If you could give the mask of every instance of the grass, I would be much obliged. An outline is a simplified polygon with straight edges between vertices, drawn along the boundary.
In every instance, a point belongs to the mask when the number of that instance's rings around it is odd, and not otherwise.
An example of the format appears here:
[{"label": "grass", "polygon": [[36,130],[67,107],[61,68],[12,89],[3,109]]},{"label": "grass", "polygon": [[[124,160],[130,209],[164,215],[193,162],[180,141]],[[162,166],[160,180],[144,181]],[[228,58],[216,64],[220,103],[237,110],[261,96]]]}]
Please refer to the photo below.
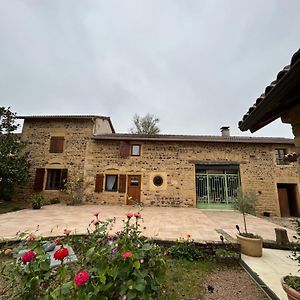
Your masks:
[{"label": "grass", "polygon": [[25,208],[25,205],[19,204],[19,203],[17,204],[13,202],[9,201],[0,201],[0,214],[4,214],[5,213],[17,211]]},{"label": "grass", "polygon": [[168,298],[173,300],[188,299],[202,299],[206,291],[206,288],[203,283],[208,275],[212,272],[217,269],[217,265],[215,262],[206,260],[204,261],[189,261],[182,259],[167,259],[168,266],[165,285],[166,291]]}]

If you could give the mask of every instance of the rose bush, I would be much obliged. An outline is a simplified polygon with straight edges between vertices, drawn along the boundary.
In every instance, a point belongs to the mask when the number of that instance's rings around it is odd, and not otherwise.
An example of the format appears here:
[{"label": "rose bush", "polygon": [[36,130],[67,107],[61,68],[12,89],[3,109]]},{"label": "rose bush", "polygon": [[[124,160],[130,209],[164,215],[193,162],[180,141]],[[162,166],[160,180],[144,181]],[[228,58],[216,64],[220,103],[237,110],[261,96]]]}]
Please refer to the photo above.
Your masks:
[{"label": "rose bush", "polygon": [[[12,299],[42,299],[46,300],[57,299],[119,299],[159,299],[162,294],[162,284],[164,280],[166,265],[163,254],[160,247],[143,237],[139,229],[139,221],[142,217],[140,213],[128,213],[125,217],[123,229],[113,234],[114,219],[101,221],[98,212],[94,214],[95,219],[88,225],[88,234],[84,236],[75,236],[66,231],[64,237],[57,237],[52,240],[61,247],[53,254],[54,259],[62,262],[58,267],[50,268],[50,258],[43,248],[44,241],[36,235],[34,239],[26,237],[33,235],[21,234],[22,242],[20,248],[24,250],[18,260],[6,264],[7,271],[3,270],[3,274],[10,275],[12,291]],[[73,248],[78,259],[76,263],[68,263],[69,246]]]}]

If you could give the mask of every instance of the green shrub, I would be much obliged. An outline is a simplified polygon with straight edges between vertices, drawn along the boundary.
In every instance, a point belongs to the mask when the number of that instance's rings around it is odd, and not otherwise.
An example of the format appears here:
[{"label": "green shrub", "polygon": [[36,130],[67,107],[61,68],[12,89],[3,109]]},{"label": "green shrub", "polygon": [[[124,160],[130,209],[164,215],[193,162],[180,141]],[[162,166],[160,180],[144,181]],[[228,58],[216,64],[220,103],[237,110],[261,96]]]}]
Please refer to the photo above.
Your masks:
[{"label": "green shrub", "polygon": [[168,250],[169,255],[175,258],[184,258],[190,261],[198,260],[203,259],[203,251],[197,247],[197,246],[192,239],[188,238],[188,239],[181,238],[177,241],[176,245],[171,246]]},{"label": "green shrub", "polygon": [[60,203],[60,199],[56,197],[51,199],[50,200],[50,204],[56,204]]},{"label": "green shrub", "polygon": [[34,194],[34,196],[33,194],[31,198],[32,208],[35,209],[40,209],[45,201],[44,197],[40,194]]}]

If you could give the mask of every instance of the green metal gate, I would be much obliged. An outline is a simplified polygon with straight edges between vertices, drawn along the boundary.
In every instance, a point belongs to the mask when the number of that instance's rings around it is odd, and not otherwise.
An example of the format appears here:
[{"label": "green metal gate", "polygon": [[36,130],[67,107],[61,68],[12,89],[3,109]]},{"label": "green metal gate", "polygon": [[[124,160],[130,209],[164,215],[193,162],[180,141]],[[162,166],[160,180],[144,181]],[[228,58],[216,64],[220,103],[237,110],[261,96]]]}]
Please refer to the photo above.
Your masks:
[{"label": "green metal gate", "polygon": [[237,190],[240,185],[239,173],[233,174],[227,174],[225,170],[224,174],[196,173],[196,194],[197,204],[230,204],[236,199],[237,195]]}]

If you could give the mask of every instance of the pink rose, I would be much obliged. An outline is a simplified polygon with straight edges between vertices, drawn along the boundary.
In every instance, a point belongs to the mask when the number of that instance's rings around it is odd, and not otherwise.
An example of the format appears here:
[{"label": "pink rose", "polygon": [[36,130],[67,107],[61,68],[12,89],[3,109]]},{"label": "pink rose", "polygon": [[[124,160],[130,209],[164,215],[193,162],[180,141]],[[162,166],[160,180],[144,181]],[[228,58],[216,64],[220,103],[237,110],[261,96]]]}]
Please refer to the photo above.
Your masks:
[{"label": "pink rose", "polygon": [[21,259],[24,265],[25,264],[28,262],[29,262],[33,261],[36,257],[36,253],[34,251],[30,250],[26,252],[22,255]]},{"label": "pink rose", "polygon": [[89,275],[86,271],[82,271],[82,272],[77,273],[74,278],[74,282],[77,286],[81,286],[85,284],[88,280],[89,279]]}]

